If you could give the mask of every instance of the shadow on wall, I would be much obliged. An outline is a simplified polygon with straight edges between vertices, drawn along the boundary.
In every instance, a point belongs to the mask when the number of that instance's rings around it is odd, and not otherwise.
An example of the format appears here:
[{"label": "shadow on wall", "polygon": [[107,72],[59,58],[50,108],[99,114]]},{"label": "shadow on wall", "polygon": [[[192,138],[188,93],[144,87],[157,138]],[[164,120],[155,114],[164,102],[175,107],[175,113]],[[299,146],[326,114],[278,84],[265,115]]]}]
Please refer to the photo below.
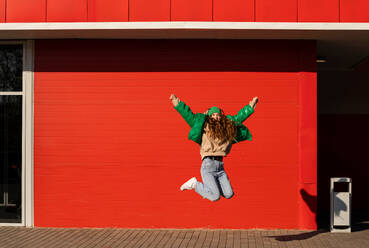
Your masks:
[{"label": "shadow on wall", "polygon": [[[308,65],[301,65],[298,53],[302,56],[316,56],[312,55],[300,54],[301,46],[309,45],[315,47],[315,41],[306,40],[286,42],[285,40],[258,40],[257,44],[261,49],[256,48],[254,40],[159,40],[83,40],[75,39],[47,40],[39,40],[35,43],[36,57],[38,61],[35,65],[35,72],[171,72],[190,71],[194,72],[201,71],[267,71],[286,72],[309,71],[316,72],[315,57],[311,58],[312,63]],[[278,57],[278,64],[273,60],[264,59],[268,57]],[[74,64],[61,58],[74,58]],[[95,49],[101,46],[105,49]]]},{"label": "shadow on wall", "polygon": [[301,188],[300,193],[303,199],[309,208],[313,213],[316,213],[316,207],[317,201],[317,197],[309,194],[308,192]]}]

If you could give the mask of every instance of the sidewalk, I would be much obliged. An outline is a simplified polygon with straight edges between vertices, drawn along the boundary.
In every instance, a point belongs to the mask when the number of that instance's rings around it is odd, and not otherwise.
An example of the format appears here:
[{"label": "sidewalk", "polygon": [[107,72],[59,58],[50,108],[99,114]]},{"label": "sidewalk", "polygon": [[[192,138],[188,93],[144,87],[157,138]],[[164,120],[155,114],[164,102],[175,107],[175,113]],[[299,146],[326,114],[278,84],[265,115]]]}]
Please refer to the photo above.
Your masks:
[{"label": "sidewalk", "polygon": [[10,227],[0,227],[0,248],[21,248],[25,247],[36,248],[44,247],[61,248],[77,247],[82,248],[98,248],[127,247],[154,248],[222,248],[273,248],[277,247],[298,248],[347,248],[369,248],[369,225],[366,224],[349,233],[331,233],[327,230],[311,231],[285,230],[270,230],[254,229],[242,230],[216,229],[148,229],[88,228],[40,228]]}]

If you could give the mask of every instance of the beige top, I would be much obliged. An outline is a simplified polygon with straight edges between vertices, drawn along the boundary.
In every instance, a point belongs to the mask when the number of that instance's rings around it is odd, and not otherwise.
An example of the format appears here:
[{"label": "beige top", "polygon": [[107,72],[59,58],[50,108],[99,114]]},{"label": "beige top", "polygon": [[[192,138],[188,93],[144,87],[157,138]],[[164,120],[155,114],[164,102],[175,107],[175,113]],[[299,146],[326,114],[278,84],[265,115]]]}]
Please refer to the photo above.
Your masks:
[{"label": "beige top", "polygon": [[226,156],[230,151],[232,146],[232,142],[228,141],[224,142],[225,143],[220,144],[220,140],[218,138],[214,139],[211,138],[207,133],[208,129],[209,130],[207,126],[206,126],[203,133],[202,138],[202,142],[200,147],[200,151],[201,159],[202,159],[206,156]]}]

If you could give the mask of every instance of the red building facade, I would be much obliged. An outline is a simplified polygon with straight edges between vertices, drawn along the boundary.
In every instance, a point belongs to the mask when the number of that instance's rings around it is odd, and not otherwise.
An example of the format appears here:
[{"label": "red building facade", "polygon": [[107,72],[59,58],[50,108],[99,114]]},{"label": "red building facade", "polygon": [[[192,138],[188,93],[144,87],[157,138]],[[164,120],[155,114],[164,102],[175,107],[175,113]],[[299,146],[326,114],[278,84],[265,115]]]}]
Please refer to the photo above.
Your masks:
[{"label": "red building facade", "polygon": [[[256,41],[171,41],[153,40],[149,41],[44,41],[36,44],[35,93],[35,190],[35,226],[47,226],[50,219],[58,226],[186,227],[243,228],[259,227],[276,228],[282,224],[284,228],[314,228],[313,215],[306,205],[299,191],[304,190],[311,195],[316,195],[316,173],[315,162],[306,163],[305,158],[314,156],[316,141],[299,138],[302,132],[312,137],[316,133],[314,100],[307,100],[316,97],[315,42]],[[197,112],[204,112],[209,104],[217,104],[230,113],[237,113],[242,106],[247,105],[252,95],[258,95],[266,101],[247,122],[255,140],[235,145],[229,158],[225,163],[236,192],[234,198],[213,203],[203,199],[191,192],[180,192],[179,187],[182,181],[193,174],[200,178],[199,171],[201,162],[198,145],[187,140],[188,127],[171,105],[167,97],[174,92]],[[94,47],[101,45],[105,48],[95,52]],[[52,53],[50,47],[58,46]],[[89,204],[96,201],[103,204]]]},{"label": "red building facade", "polygon": [[366,0],[282,0],[278,1],[262,0],[216,0],[212,1],[208,0],[195,1],[191,0],[153,0],[149,1],[137,0],[66,0],[62,1],[52,0],[35,0],[31,2],[23,0],[1,0],[0,5],[2,10],[0,14],[0,22],[94,22],[159,21],[163,22],[172,21],[210,21],[221,22],[225,21],[244,22],[368,22],[369,17],[368,10],[368,4]]},{"label": "red building facade", "polygon": [[[318,200],[317,177],[317,63],[319,39],[330,40],[321,33],[326,22],[338,27],[337,39],[344,37],[343,28],[367,30],[369,4],[365,1],[327,0],[321,1],[295,0],[271,1],[267,0],[163,1],[75,0],[71,1],[39,0],[35,1],[8,0],[0,2],[0,36],[4,45],[11,40],[32,42],[22,48],[31,59],[29,71],[28,92],[24,93],[25,129],[33,144],[22,143],[32,156],[22,160],[22,215],[18,225],[49,227],[220,228],[317,229]],[[191,192],[181,192],[178,187],[191,176],[200,177],[201,160],[198,145],[186,138],[190,129],[173,108],[168,98],[172,92],[197,112],[204,112],[209,106],[220,105],[228,114],[235,114],[256,95],[260,100],[254,114],[245,122],[253,136],[253,140],[236,144],[224,162],[235,192],[233,199],[210,202]],[[27,102],[27,94],[33,97]]]}]

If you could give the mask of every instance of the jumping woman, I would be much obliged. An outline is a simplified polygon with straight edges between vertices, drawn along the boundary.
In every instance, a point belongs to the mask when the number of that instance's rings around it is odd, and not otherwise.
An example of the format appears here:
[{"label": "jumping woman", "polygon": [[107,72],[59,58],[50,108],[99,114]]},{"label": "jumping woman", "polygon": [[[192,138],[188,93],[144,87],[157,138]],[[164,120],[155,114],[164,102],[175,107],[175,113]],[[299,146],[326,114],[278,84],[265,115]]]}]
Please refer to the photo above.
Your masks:
[{"label": "jumping woman", "polygon": [[210,107],[204,114],[200,113],[194,114],[187,105],[173,94],[171,94],[170,99],[175,108],[191,128],[189,134],[188,138],[194,141],[200,145],[200,154],[202,159],[201,174],[203,183],[200,182],[194,177],[185,182],[180,188],[180,190],[194,190],[203,197],[211,201],[215,201],[219,200],[221,195],[227,199],[231,198],[234,194],[229,180],[224,168],[223,158],[231,151],[232,144],[247,140],[251,140],[252,136],[247,127],[243,123],[254,111],[258,98],[254,97],[251,101],[234,116],[229,115],[225,115],[223,111],[217,107]]}]

